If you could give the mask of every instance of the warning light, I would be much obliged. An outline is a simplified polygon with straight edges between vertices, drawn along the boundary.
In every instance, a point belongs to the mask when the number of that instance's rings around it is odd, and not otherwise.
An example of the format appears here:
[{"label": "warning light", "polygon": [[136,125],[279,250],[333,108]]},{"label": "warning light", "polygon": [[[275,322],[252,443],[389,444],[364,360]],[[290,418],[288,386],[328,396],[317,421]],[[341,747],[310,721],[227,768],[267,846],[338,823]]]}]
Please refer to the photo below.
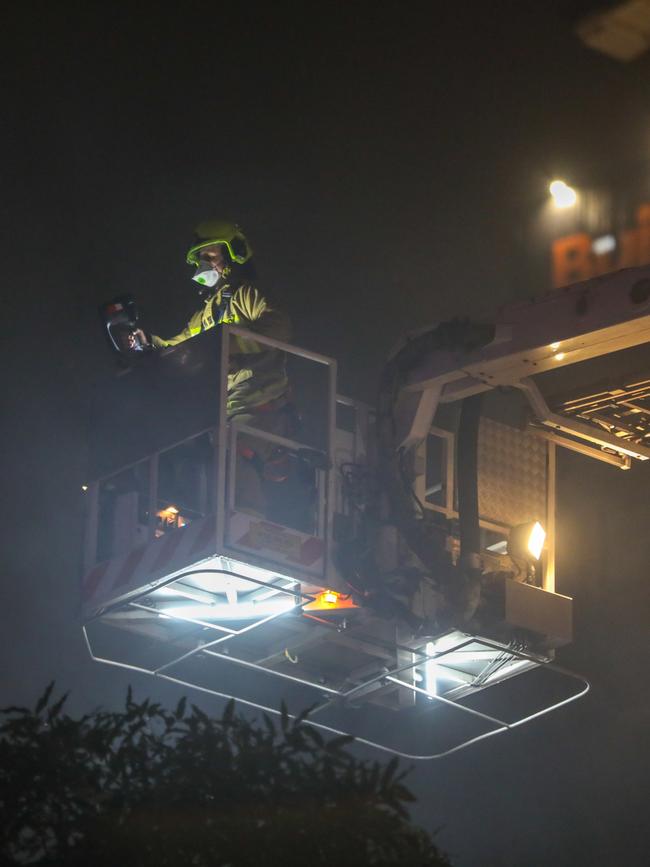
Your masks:
[{"label": "warning light", "polygon": [[177,507],[171,505],[158,511],[156,515],[159,520],[157,528],[155,532],[156,538],[163,534],[165,530],[185,527],[188,521],[180,513]]},{"label": "warning light", "polygon": [[328,589],[320,592],[315,596],[311,602],[304,606],[304,612],[315,611],[325,612],[330,611],[334,612],[343,609],[349,609],[358,607],[349,596]]},{"label": "warning light", "polygon": [[176,520],[176,517],[179,513],[177,508],[173,506],[169,506],[163,509],[162,509],[157,512],[157,516],[163,520],[168,522]]}]

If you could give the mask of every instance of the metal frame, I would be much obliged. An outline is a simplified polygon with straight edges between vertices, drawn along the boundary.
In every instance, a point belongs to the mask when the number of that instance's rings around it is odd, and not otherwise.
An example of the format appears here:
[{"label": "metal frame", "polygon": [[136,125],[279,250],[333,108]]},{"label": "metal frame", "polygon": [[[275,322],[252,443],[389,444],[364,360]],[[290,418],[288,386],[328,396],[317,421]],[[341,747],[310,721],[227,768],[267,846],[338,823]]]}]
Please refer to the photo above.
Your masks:
[{"label": "metal frame", "polygon": [[540,423],[557,431],[569,434],[625,456],[643,461],[650,459],[650,447],[637,444],[632,447],[628,442],[586,423],[565,417],[551,411],[536,383],[529,377],[525,377],[513,385],[523,392]]},{"label": "metal frame", "polygon": [[527,429],[535,435],[559,446],[586,456],[617,467],[623,470],[629,470],[632,465],[632,458],[628,455],[613,454],[609,452],[596,449],[578,441],[569,439],[558,434],[544,429],[539,428],[531,424]]},{"label": "metal frame", "polygon": [[[237,510],[235,503],[236,493],[237,443],[237,437],[241,434],[246,434],[254,437],[288,449],[295,449],[308,446],[304,443],[291,439],[283,437],[243,424],[231,424],[229,432],[228,472],[229,485],[227,495],[227,511],[228,515]],[[329,472],[321,470],[317,472],[319,476],[318,493],[318,507],[317,528],[314,535],[323,540],[327,545],[326,528],[329,523],[328,514],[327,480],[324,485],[321,478]],[[227,537],[227,531],[223,546],[228,547],[235,545]],[[326,564],[324,564],[323,579],[326,574]]]},{"label": "metal frame", "polygon": [[[650,446],[631,444],[625,439],[609,435],[602,428],[551,412],[530,377],[650,342],[650,299],[637,298],[636,288],[650,278],[650,266],[624,269],[552,291],[529,302],[512,303],[502,308],[497,317],[494,338],[490,344],[465,353],[442,351],[431,353],[409,375],[406,391],[423,392],[433,388],[441,403],[452,402],[500,386],[512,386],[524,390],[540,422],[544,425],[611,450],[620,456],[646,460],[650,458]],[[418,406],[423,408],[426,401],[423,397]]]},{"label": "metal frame", "polygon": [[[454,507],[455,477],[455,438],[453,433],[437,427],[432,427],[429,432],[445,441],[445,472],[446,494],[444,506],[428,502],[426,498],[426,474],[421,474],[416,477],[415,492],[424,508],[431,510],[443,515],[449,519],[458,519],[459,513]],[[511,528],[507,525],[503,524],[480,517],[479,524],[481,528],[503,534],[507,536]],[[426,456],[426,438],[419,446],[421,456]]]},{"label": "metal frame", "polygon": [[[149,475],[148,509],[149,515],[147,542],[154,540],[157,495],[158,491],[158,465],[160,456],[185,443],[219,429],[212,427],[207,427],[170,445],[158,450],[150,455],[122,466],[114,472],[102,476],[89,484],[86,494],[88,509],[86,517],[84,539],[84,560],[83,565],[85,574],[98,563],[96,557],[99,509],[99,489],[103,483],[140,464],[147,464]],[[215,454],[215,471],[219,454]],[[218,452],[218,442],[215,442],[215,452]]]},{"label": "metal frame", "polygon": [[[341,467],[345,464],[351,464],[367,470],[368,466],[370,447],[370,436],[369,432],[374,409],[365,403],[339,394],[336,397],[336,404],[350,409],[353,414],[353,425],[351,431],[337,426],[335,430],[333,479],[334,483],[334,511],[349,518],[353,517],[354,509],[350,509],[343,492],[343,482],[341,474]],[[334,573],[335,568],[330,561],[329,579],[336,585]]]},{"label": "metal frame", "polygon": [[[542,589],[555,593],[556,491],[556,464],[555,439],[540,431],[547,443],[546,502],[545,524],[546,538]],[[458,512],[454,507],[455,475],[455,437],[453,433],[442,428],[431,426],[429,433],[443,440],[445,452],[443,458],[444,463],[445,505],[440,505],[428,502],[426,498],[426,466],[423,473],[416,476],[415,492],[423,507],[443,515],[448,519],[458,519]],[[479,527],[508,536],[512,527],[481,517],[479,519]],[[418,456],[426,460],[427,437],[418,445]]]},{"label": "metal frame", "polygon": [[554,593],[556,592],[555,574],[556,546],[556,489],[557,485],[556,474],[557,458],[555,444],[551,440],[547,444],[547,471],[546,486],[547,492],[546,503],[547,507],[546,514],[546,542],[544,550],[542,585],[543,590]]},{"label": "metal frame", "polygon": [[[265,667],[262,663],[221,652],[228,642],[285,616],[290,612],[276,612],[236,630],[212,621],[168,614],[147,603],[147,597],[166,586],[194,574],[226,574],[298,597],[291,611],[301,611],[315,596],[275,586],[226,569],[192,568],[177,571],[153,588],[149,586],[125,600],[111,603],[94,619],[100,622],[105,615],[117,616],[131,608],[217,631],[218,637],[184,652],[156,668],[145,668],[94,654],[88,630],[91,620],[82,627],[90,656],[96,661],[162,678],[222,698],[235,698],[244,705],[278,715],[280,710],[172,676],[170,670],[189,659],[201,655],[248,669],[266,677],[276,678],[314,690],[320,700],[311,713],[309,724],[336,735],[347,733],[313,718],[338,704],[351,705],[370,693],[399,690],[399,704],[413,704],[418,693],[483,721],[492,729],[438,753],[430,754],[409,753],[394,749],[383,742],[357,736],[357,742],[409,759],[438,759],[456,752],[484,739],[513,729],[580,698],[589,690],[589,683],[582,677],[553,664],[546,658],[513,649],[487,638],[473,636],[432,654],[392,641],[382,672],[375,663],[370,671],[356,670],[345,675],[351,687],[337,689],[307,678]],[[441,659],[470,644],[518,658],[529,668],[542,667],[579,682],[582,687],[567,698],[512,722],[475,710],[446,695],[432,695],[415,684],[415,669],[429,660]],[[152,505],[157,492],[157,471],[159,454],[216,429],[214,466],[216,491],[216,556],[228,559],[234,552],[228,538],[229,506],[234,506],[235,446],[237,434],[244,433],[291,448],[308,445],[244,425],[230,425],[223,410],[217,428],[207,428],[144,459],[149,462],[150,536],[153,536]],[[224,326],[220,349],[221,357],[219,392],[220,405],[225,408],[230,337],[236,335],[329,367],[327,450],[329,469],[322,471],[321,498],[319,502],[319,534],[324,541],[324,579],[328,578],[331,567],[331,517],[335,501],[336,402],[356,404],[336,395],[336,361],[260,335],[237,326]],[[447,488],[445,506],[441,508],[423,501],[427,507],[453,518],[454,474],[453,434],[432,427],[431,432],[443,436],[446,443]],[[96,551],[98,516],[98,490],[105,477],[92,485],[85,553],[87,565]],[[420,401],[415,427],[417,435],[436,408],[442,386]],[[485,685],[472,680],[472,673],[465,673],[462,699],[473,689],[477,692]],[[553,589],[554,562],[552,556],[547,563],[544,589]],[[549,512],[547,519],[552,530],[554,523],[554,487],[547,497]],[[354,644],[373,643],[373,637],[342,636]],[[553,471],[555,456],[553,441],[548,443],[549,473]],[[501,532],[508,529],[482,520],[481,526]],[[382,642],[376,635],[374,656],[381,658]],[[355,426],[352,445],[356,453],[358,433]],[[443,401],[452,397],[448,388],[443,393]],[[145,461],[140,460],[121,468],[118,472]],[[483,382],[478,390],[493,387]],[[286,580],[300,581],[291,574]]]},{"label": "metal frame", "polygon": [[215,529],[216,551],[226,555],[235,550],[227,541],[228,510],[225,505],[229,471],[237,464],[233,459],[229,464],[227,458],[229,442],[239,432],[247,432],[257,437],[290,447],[312,447],[308,444],[282,438],[248,426],[238,425],[235,432],[230,431],[233,426],[226,416],[228,362],[231,336],[239,336],[324,366],[328,368],[327,402],[328,406],[327,453],[329,468],[321,472],[319,513],[320,517],[319,536],[323,541],[323,568],[320,576],[326,584],[331,562],[331,520],[335,499],[335,474],[334,459],[336,420],[336,381],[337,363],[335,359],[273,339],[234,325],[220,326],[220,372],[218,388],[220,411],[218,425],[207,427],[145,457],[127,464],[91,483],[86,494],[88,506],[84,545],[84,576],[97,564],[97,543],[99,516],[99,490],[102,483],[140,464],[146,464],[149,472],[149,512],[148,543],[154,539],[158,470],[158,462],[160,455],[209,432],[214,432],[214,449]]},{"label": "metal frame", "polygon": [[[431,760],[443,758],[490,737],[512,730],[577,700],[589,691],[590,685],[586,679],[552,663],[546,658],[516,650],[480,636],[470,636],[442,650],[430,653],[410,648],[410,660],[366,679],[347,690],[334,689],[323,684],[267,668],[257,663],[211,649],[290,613],[290,611],[272,615],[239,630],[230,630],[223,636],[198,646],[155,668],[148,668],[129,664],[95,654],[88,633],[87,624],[83,626],[84,638],[91,658],[95,661],[164,679],[224,699],[233,699],[248,707],[278,715],[281,710],[200,685],[168,674],[170,669],[191,657],[201,654],[272,677],[311,688],[320,696],[320,701],[311,711],[308,723],[332,735],[345,735],[349,733],[330,725],[314,720],[314,716],[340,703],[348,705],[368,693],[392,684],[414,696],[421,694],[448,707],[482,720],[493,728],[440,752],[429,754],[408,753],[381,742],[362,737],[355,737],[356,742],[411,760]],[[403,675],[429,660],[439,660],[470,645],[478,645],[487,649],[506,653],[529,664],[529,668],[543,667],[562,676],[579,682],[582,687],[569,696],[546,707],[511,722],[465,705],[444,696],[434,695],[410,681],[403,679]],[[176,576],[174,581],[193,574],[205,574],[205,570],[193,570]],[[300,594],[304,601],[297,603],[293,611],[300,609],[308,602],[308,594]],[[199,626],[210,626],[224,632],[221,627],[204,622],[193,621]],[[154,613],[160,613],[159,609],[138,605]],[[226,570],[206,570],[222,573]],[[182,621],[186,618],[172,617]]]},{"label": "metal frame", "polygon": [[555,369],[645,343],[650,342],[650,299],[635,300],[635,288],[650,277],[650,266],[623,269],[551,291],[529,301],[511,303],[500,309],[497,316],[494,340],[488,345],[459,357],[459,353],[445,352],[431,354],[410,376],[408,389],[417,391],[432,386],[437,380],[445,384],[441,401],[456,400],[498,385],[513,385],[524,377]]},{"label": "metal frame", "polygon": [[[222,330],[220,376],[220,406],[225,409],[227,398],[227,375],[231,336],[238,336],[327,367],[328,371],[326,455],[329,469],[319,472],[325,483],[319,484],[318,526],[316,535],[324,541],[322,578],[325,583],[330,570],[331,554],[331,529],[335,498],[335,454],[337,361],[330,357],[261,335],[239,326],[223,325]],[[225,411],[220,412],[219,436],[220,451],[219,464],[220,484],[217,503],[226,503],[226,487],[230,481],[227,508],[217,510],[217,543],[220,550],[232,547],[228,539],[228,527],[231,511],[235,511],[234,503],[236,464],[235,442],[238,434],[243,433],[289,448],[314,448],[307,443],[278,436],[256,428],[252,426],[228,422]],[[225,472],[227,444],[231,445],[227,472]]]},{"label": "metal frame", "polygon": [[453,432],[432,425],[418,446],[418,456],[426,459],[426,451],[427,435],[433,435],[444,441],[444,468],[445,496],[445,505],[441,506],[427,501],[426,478],[426,465],[423,474],[416,476],[415,487],[416,495],[424,507],[440,513],[449,519],[457,517],[457,513],[454,509],[455,471],[455,438]]}]

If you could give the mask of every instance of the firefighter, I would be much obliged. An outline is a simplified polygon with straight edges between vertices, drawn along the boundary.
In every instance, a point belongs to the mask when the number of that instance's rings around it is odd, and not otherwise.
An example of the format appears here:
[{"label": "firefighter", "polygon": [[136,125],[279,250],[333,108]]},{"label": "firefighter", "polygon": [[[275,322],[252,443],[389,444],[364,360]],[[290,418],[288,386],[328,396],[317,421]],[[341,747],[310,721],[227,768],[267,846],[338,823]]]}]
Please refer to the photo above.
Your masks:
[{"label": "firefighter", "polygon": [[[234,324],[268,337],[287,342],[290,338],[290,323],[286,314],[274,306],[266,295],[257,288],[251,247],[240,227],[226,220],[209,220],[198,225],[185,261],[196,269],[192,278],[198,286],[203,305],[192,317],[180,333],[168,339],[155,335],[146,335],[139,328],[131,337],[132,347],[137,339],[155,349],[174,346],[220,324]],[[295,412],[290,399],[284,352],[234,334],[231,338],[227,391],[227,414],[230,421],[282,436],[290,436],[295,426]],[[266,441],[242,434],[238,438],[238,476],[237,493],[238,505],[267,514],[272,510],[268,501],[268,483],[283,482],[287,464],[286,455]]]}]

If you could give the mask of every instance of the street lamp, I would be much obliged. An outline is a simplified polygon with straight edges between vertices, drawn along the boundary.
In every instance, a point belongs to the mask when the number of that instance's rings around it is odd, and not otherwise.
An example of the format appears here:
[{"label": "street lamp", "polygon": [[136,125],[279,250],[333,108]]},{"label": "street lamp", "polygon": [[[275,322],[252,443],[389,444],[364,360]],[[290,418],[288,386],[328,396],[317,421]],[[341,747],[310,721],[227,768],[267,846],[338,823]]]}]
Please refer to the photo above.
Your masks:
[{"label": "street lamp", "polygon": [[573,206],[577,200],[577,194],[574,189],[561,180],[554,180],[549,187],[549,191],[557,208],[563,209]]}]

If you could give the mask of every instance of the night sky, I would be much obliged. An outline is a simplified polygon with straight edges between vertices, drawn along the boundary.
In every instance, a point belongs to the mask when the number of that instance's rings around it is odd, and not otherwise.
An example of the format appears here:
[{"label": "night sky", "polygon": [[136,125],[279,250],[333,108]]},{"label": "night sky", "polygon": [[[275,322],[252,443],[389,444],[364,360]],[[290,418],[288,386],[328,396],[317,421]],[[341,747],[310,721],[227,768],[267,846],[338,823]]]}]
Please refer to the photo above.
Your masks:
[{"label": "night sky", "polygon": [[[70,710],[120,703],[128,683],[171,704],[179,695],[173,687],[91,663],[83,646],[78,617],[78,572],[88,406],[113,364],[98,326],[97,304],[120,292],[135,292],[154,332],[175,333],[193,310],[196,296],[183,258],[194,224],[210,216],[233,216],[252,239],[263,287],[269,286],[293,317],[296,343],[340,359],[339,391],[372,402],[382,361],[404,332],[453,315],[485,314],[507,300],[526,297],[547,283],[539,257],[527,258],[525,226],[557,175],[583,184],[643,162],[650,143],[650,55],[626,66],[587,50],[572,33],[576,17],[592,3],[536,2],[461,3],[173,4],[170,12],[155,4],[23,4],[3,21],[2,256],[3,443],[2,704],[32,702],[50,679],[71,692]],[[441,827],[439,841],[461,867],[642,864],[647,853],[648,723],[647,652],[649,532],[648,467],[627,474],[566,452],[560,455],[558,591],[575,596],[576,639],[559,660],[592,680],[591,695],[542,721],[437,763],[418,765],[410,779],[419,800],[414,816],[428,829]]]}]

